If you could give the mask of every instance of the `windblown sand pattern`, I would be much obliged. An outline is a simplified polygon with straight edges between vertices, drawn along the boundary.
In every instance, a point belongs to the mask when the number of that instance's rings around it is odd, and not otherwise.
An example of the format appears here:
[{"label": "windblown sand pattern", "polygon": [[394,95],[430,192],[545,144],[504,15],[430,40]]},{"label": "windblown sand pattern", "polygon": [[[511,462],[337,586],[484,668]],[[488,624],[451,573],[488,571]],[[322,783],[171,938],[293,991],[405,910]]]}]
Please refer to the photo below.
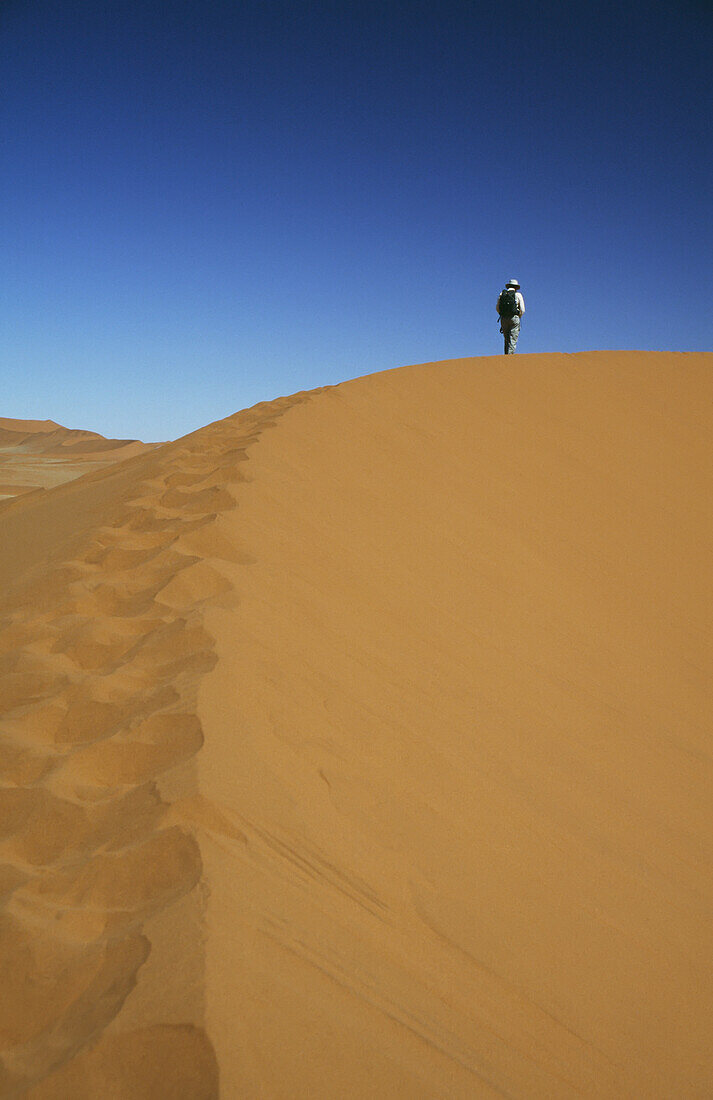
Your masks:
[{"label": "windblown sand pattern", "polygon": [[0,505],[2,774],[1,1095],[44,1100],[211,1098],[268,1100],[542,1098],[701,1098],[713,1095],[713,782],[711,644],[713,356],[606,352],[455,361],[404,368],[266,404],[56,488]]},{"label": "windblown sand pattern", "polygon": [[[189,1019],[173,1025],[170,980],[161,997],[160,1020],[116,1035],[110,1029],[155,945],[146,935],[146,923],[195,891],[201,877],[201,856],[195,838],[171,804],[196,793],[190,763],[204,741],[196,709],[197,683],[216,660],[212,639],[203,626],[202,608],[212,599],[233,602],[220,570],[221,536],[204,534],[235,502],[234,491],[250,444],[297,396],[239,415],[145,457],[57,490],[61,510],[78,522],[91,516],[90,530],[72,534],[77,544],[71,557],[28,565],[23,550],[23,501],[5,507],[2,556],[7,594],[2,603],[0,797],[1,974],[2,1096],[217,1096],[217,1070],[212,1049],[199,1025],[200,991],[180,989],[179,1001],[188,1001]],[[200,948],[197,918],[189,909],[183,915],[190,939],[170,964],[180,974]],[[132,1015],[142,1020],[140,988],[135,994]],[[90,1045],[93,1052],[77,1065],[71,1059]],[[42,518],[52,517],[41,501],[33,501]],[[216,562],[206,562],[203,545],[210,545]],[[226,549],[231,559],[241,558],[232,546]]]}]

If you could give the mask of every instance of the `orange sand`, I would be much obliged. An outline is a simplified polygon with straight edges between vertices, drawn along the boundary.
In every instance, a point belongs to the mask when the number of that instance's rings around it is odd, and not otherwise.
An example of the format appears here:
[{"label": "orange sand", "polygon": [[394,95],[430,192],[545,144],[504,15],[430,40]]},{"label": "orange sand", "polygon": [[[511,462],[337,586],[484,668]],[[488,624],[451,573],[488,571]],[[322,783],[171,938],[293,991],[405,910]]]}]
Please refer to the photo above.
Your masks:
[{"label": "orange sand", "polygon": [[711,626],[713,355],[604,352],[463,360],[407,367],[263,405],[52,488],[0,504],[2,714],[0,867],[0,1095],[43,1100],[442,1098],[702,1098],[713,1094]]}]

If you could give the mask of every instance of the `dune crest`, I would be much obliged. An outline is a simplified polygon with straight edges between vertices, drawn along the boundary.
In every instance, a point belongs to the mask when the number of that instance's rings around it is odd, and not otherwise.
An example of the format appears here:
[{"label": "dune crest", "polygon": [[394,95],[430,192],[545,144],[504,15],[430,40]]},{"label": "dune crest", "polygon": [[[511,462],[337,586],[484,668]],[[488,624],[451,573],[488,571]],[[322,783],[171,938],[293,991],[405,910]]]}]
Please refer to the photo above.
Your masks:
[{"label": "dune crest", "polygon": [[701,1097],[713,1092],[713,966],[710,953],[713,845],[710,659],[712,355],[603,352],[463,360],[407,367],[263,405],[50,490],[0,504],[2,717],[0,876],[4,988],[0,1095],[36,1100],[162,1098],[450,1098]]},{"label": "dune crest", "polygon": [[710,952],[713,838],[710,665],[712,356],[596,353],[424,364],[345,383],[292,410],[252,448],[239,506],[222,524],[255,560],[232,569],[239,607],[206,612],[219,661],[203,681],[198,702],[206,743],[196,759],[201,793],[235,832],[207,827],[201,842],[206,882],[206,1019],[227,1097],[373,1097],[699,1097],[713,1091],[713,968]]},{"label": "dune crest", "polygon": [[[202,862],[189,816],[174,811],[173,802],[195,796],[194,759],[204,740],[196,709],[196,685],[215,660],[212,639],[203,626],[203,606],[212,599],[232,603],[231,587],[220,574],[221,542],[209,533],[222,513],[236,506],[231,487],[240,482],[247,447],[298,396],[259,407],[181,440],[54,489],[46,497],[6,503],[0,560],[10,594],[0,603],[3,738],[0,756],[2,935],[1,1095],[43,1097],[175,1097],[178,1080],[195,1096],[217,1096],[217,1065],[202,1026],[201,953]],[[71,558],[59,553],[31,560],[26,552],[28,515],[33,533],[57,513],[73,528]],[[174,957],[178,935],[182,956]],[[130,1011],[121,1011],[131,993]]]}]

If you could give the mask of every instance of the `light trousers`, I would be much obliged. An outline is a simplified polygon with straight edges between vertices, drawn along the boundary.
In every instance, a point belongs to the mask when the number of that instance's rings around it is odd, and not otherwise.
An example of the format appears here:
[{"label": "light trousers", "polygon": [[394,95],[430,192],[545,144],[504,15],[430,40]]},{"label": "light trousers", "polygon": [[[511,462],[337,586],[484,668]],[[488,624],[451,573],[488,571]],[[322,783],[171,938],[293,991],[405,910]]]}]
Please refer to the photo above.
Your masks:
[{"label": "light trousers", "polygon": [[501,331],[504,337],[504,354],[514,354],[519,336],[520,326],[520,317],[516,315],[510,318],[501,318]]}]

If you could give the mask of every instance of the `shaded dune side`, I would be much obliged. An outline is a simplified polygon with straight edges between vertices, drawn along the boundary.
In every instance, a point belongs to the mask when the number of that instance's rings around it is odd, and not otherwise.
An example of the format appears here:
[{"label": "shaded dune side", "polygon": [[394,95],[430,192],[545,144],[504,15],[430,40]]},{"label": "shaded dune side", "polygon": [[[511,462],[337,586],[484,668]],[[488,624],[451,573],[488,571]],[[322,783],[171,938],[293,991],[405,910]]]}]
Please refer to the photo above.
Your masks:
[{"label": "shaded dune side", "polygon": [[192,794],[192,761],[204,739],[196,711],[197,684],[216,659],[212,639],[203,624],[205,606],[233,598],[219,566],[223,552],[236,560],[234,547],[224,548],[216,529],[220,515],[233,508],[247,449],[286,409],[305,398],[299,395],[255,407],[152,452],[28,500],[7,504],[0,553],[6,593],[0,607],[0,705],[2,740],[0,748],[0,965],[3,993],[0,1003],[0,1096],[73,1097],[216,1097],[218,1066],[201,1024],[201,857],[189,820],[172,812],[172,802]]},{"label": "shaded dune side", "polygon": [[250,479],[222,528],[254,558],[250,567],[228,566],[240,605],[206,611],[219,660],[202,681],[198,706],[206,741],[196,761],[201,795],[213,814],[200,833],[207,896],[206,1024],[220,1064],[223,1096],[266,1100],[542,1098],[699,1098],[713,1094],[713,966],[711,962],[713,827],[711,652],[713,355],[597,353],[484,359],[421,365],[345,383],[292,410],[250,451]]}]

